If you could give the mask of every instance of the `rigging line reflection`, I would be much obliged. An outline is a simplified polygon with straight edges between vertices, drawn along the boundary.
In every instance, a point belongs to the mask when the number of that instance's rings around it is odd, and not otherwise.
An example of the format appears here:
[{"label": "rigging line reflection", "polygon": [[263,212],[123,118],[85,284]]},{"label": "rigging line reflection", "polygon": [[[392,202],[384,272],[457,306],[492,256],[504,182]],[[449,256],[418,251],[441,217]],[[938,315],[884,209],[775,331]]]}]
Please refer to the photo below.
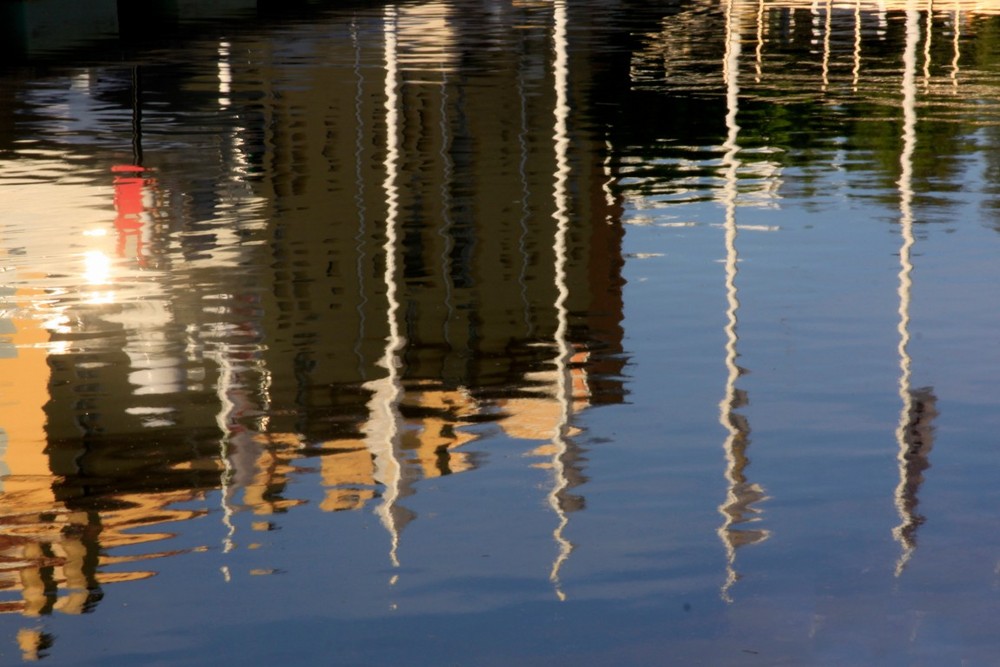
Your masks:
[{"label": "rigging line reflection", "polygon": [[[235,418],[238,410],[234,395],[240,384],[237,378],[238,369],[234,363],[224,335],[213,336],[217,343],[204,355],[218,366],[218,377],[214,389],[220,406],[214,418],[220,433],[219,446],[220,469],[219,478],[220,507],[222,514],[221,521],[224,532],[222,539],[222,554],[229,554],[235,547],[236,526],[233,520],[235,512],[233,505],[234,483],[237,472],[233,460],[233,445]],[[219,61],[217,66],[218,104],[224,108],[228,106],[231,80],[231,73],[228,67],[229,44],[220,41],[217,52]],[[224,562],[219,568],[226,583],[232,581],[229,564]],[[141,160],[141,144],[137,144],[136,161]]]},{"label": "rigging line reflection", "polygon": [[568,96],[568,70],[567,9],[565,0],[556,0],[554,4],[554,22],[553,37],[555,85],[554,134],[556,165],[554,188],[555,211],[554,216],[556,224],[554,243],[557,328],[555,334],[556,351],[556,397],[560,407],[558,420],[553,433],[552,467],[554,479],[553,487],[548,496],[548,503],[558,518],[558,523],[552,534],[559,549],[551,570],[550,577],[560,601],[566,599],[560,583],[560,571],[572,550],[574,545],[563,535],[569,518],[561,503],[561,495],[570,484],[566,474],[567,430],[569,417],[571,384],[569,377],[568,313],[566,303],[569,294],[566,270],[569,217],[568,212],[568,179],[569,175],[567,122],[569,113]]},{"label": "rigging line reflection", "polygon": [[403,478],[398,452],[400,424],[399,404],[402,394],[399,353],[403,345],[398,319],[399,310],[396,257],[398,241],[398,219],[399,197],[397,181],[399,165],[399,81],[397,9],[388,5],[384,14],[386,145],[384,189],[387,203],[384,250],[388,332],[384,354],[379,363],[385,370],[385,377],[365,383],[365,387],[373,392],[368,404],[369,419],[364,428],[365,441],[374,458],[374,480],[383,487],[382,499],[375,512],[391,537],[390,560],[393,567],[399,567],[398,553],[399,535],[403,522],[396,504],[402,492]]},{"label": "rigging line reflection", "polygon": [[[220,405],[214,421],[222,434],[220,441],[220,501],[225,532],[222,541],[222,553],[227,554],[236,548],[236,525],[233,519],[236,512],[235,493],[242,488],[244,506],[259,507],[255,500],[255,491],[260,479],[258,467],[262,451],[259,435],[267,426],[272,377],[265,361],[244,343],[236,343],[232,338],[233,326],[244,334],[250,334],[255,344],[260,344],[261,335],[256,316],[240,314],[255,298],[239,292],[218,295],[228,303],[223,309],[228,315],[240,315],[239,324],[216,322],[208,333],[214,341],[205,356],[215,362],[219,369],[215,390]],[[221,40],[218,45],[217,102],[222,110],[230,106],[232,93],[231,44]],[[226,582],[231,580],[229,564],[224,562],[220,569]],[[236,127],[229,137],[238,144],[240,131]],[[252,417],[253,425],[248,425],[247,420]]]},{"label": "rigging line reflection", "polygon": [[903,127],[899,182],[901,244],[898,294],[899,298],[898,351],[900,362],[899,394],[902,404],[896,435],[898,454],[899,479],[894,499],[900,522],[892,531],[901,551],[895,567],[896,576],[900,575],[911,559],[916,549],[916,530],[926,520],[916,511],[918,490],[923,478],[923,471],[929,467],[928,455],[933,443],[931,422],[936,413],[936,399],[929,388],[912,389],[912,360],[909,352],[910,332],[910,310],[912,287],[912,250],[915,242],[912,203],[914,193],[912,183],[913,155],[916,143],[916,48],[920,39],[919,30],[920,13],[911,3],[906,14],[906,39],[903,60],[904,66],[902,86],[903,102]]},{"label": "rigging line reflection", "polygon": [[358,363],[359,377],[364,377],[365,361],[362,346],[366,331],[366,308],[368,301],[365,276],[365,263],[367,258],[365,238],[367,227],[365,199],[365,186],[366,180],[363,173],[363,162],[366,126],[363,111],[365,79],[361,64],[361,46],[359,42],[356,21],[352,21],[350,30],[354,56],[353,70],[355,78],[355,88],[354,111],[356,132],[354,152],[355,162],[355,202],[358,218],[358,227],[354,237],[356,264],[355,268],[358,285],[358,298],[355,310],[358,316],[358,334],[353,350]]},{"label": "rigging line reflection", "polygon": [[[222,434],[219,441],[220,463],[220,502],[225,533],[222,542],[222,553],[227,554],[236,548],[235,536],[237,531],[233,518],[236,512],[235,493],[243,488],[245,505],[256,506],[253,495],[257,483],[257,463],[262,452],[258,437],[266,420],[261,416],[268,411],[271,375],[263,359],[250,352],[245,344],[236,344],[224,341],[231,332],[227,324],[217,323],[210,334],[215,341],[211,349],[205,352],[205,357],[215,362],[218,367],[218,378],[215,389],[219,405],[215,421]],[[229,566],[224,563],[220,568],[226,582],[230,581]],[[254,339],[259,342],[259,331],[254,331],[254,324],[248,324],[245,331],[254,333]],[[245,420],[254,417],[254,425],[250,427]],[[235,301],[239,296],[229,295]]]},{"label": "rigging line reflection", "polygon": [[723,164],[725,168],[723,194],[726,257],[725,261],[727,309],[725,363],[728,370],[725,395],[720,404],[720,422],[728,432],[724,445],[726,460],[727,497],[718,509],[724,521],[717,531],[726,551],[726,578],[719,593],[724,601],[731,602],[730,590],[739,577],[735,566],[736,552],[739,547],[765,540],[770,531],[738,529],[738,525],[754,520],[752,515],[757,512],[753,504],[766,498],[760,485],[748,483],[744,472],[749,462],[745,452],[749,441],[749,425],[745,417],[735,410],[745,404],[745,395],[735,386],[743,370],[737,365],[737,331],[739,303],[737,286],[738,262],[736,211],[738,194],[739,152],[738,137],[740,128],[738,124],[740,34],[738,28],[740,16],[734,10],[735,0],[728,0],[726,4],[726,36],[723,72],[726,89],[727,114],[725,119],[727,131]]},{"label": "rigging line reflection", "polygon": [[[230,415],[235,412],[235,402],[230,398],[232,378],[235,372],[224,350],[217,350],[207,356],[214,359],[219,367],[219,375],[216,387],[216,392],[220,402],[220,409],[216,416],[216,422],[222,434],[220,441],[220,457],[222,468],[220,475],[220,500],[222,512],[222,521],[225,531],[222,543],[222,553],[229,553],[234,547],[235,525],[232,519],[234,512],[232,505],[232,483],[235,476],[235,469],[231,459],[230,442],[231,435],[229,425]],[[231,581],[228,566],[224,564],[221,569],[226,582]]]},{"label": "rigging line reflection", "polygon": [[526,87],[525,81],[527,61],[522,48],[518,64],[517,81],[517,91],[519,103],[519,117],[518,142],[519,150],[518,173],[521,184],[521,214],[519,220],[520,233],[518,239],[518,247],[520,263],[518,275],[518,282],[522,304],[526,336],[530,338],[534,336],[534,322],[531,312],[531,303],[528,290],[528,271],[530,264],[530,253],[528,249],[529,229],[529,221],[531,217],[531,189],[528,177],[528,162],[529,158],[528,137],[529,130]]},{"label": "rigging line reflection", "polygon": [[131,72],[132,80],[131,92],[132,120],[132,138],[133,160],[134,165],[143,165],[143,157],[141,137],[142,137],[142,102],[141,96],[142,88],[142,73],[139,65],[134,65]]},{"label": "rigging line reflection", "polygon": [[439,153],[442,160],[443,177],[440,185],[442,221],[438,228],[438,234],[442,240],[441,262],[442,278],[444,289],[444,302],[446,313],[443,323],[442,339],[450,348],[452,344],[450,333],[455,311],[453,262],[451,258],[454,247],[453,221],[451,217],[452,207],[451,191],[454,168],[451,155],[452,141],[448,120],[448,88],[449,84],[447,68],[443,63],[440,68],[442,78],[439,113],[440,113],[439,129],[441,133],[441,147]]}]

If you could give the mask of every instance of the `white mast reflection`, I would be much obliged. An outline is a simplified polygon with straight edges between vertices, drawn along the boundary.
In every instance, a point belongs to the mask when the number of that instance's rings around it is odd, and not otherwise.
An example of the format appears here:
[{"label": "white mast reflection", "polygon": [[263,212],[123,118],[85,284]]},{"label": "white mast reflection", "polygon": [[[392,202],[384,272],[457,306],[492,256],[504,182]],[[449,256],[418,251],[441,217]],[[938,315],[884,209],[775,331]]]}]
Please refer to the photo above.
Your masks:
[{"label": "white mast reflection", "polygon": [[398,243],[398,206],[399,120],[398,105],[399,78],[396,7],[386,6],[384,17],[386,77],[385,84],[386,134],[385,180],[384,185],[387,204],[385,239],[384,243],[388,333],[383,357],[378,363],[385,369],[386,375],[382,378],[365,383],[365,387],[373,392],[368,404],[369,418],[364,428],[365,441],[374,458],[374,480],[384,487],[381,501],[375,512],[391,537],[390,560],[393,567],[399,567],[398,553],[400,525],[396,503],[402,492],[402,468],[398,457],[400,416],[398,407],[402,392],[399,352],[404,344],[399,330],[398,313],[396,252]]},{"label": "white mast reflection", "polygon": [[[235,525],[232,520],[233,510],[231,505],[232,487],[235,469],[231,460],[229,417],[235,410],[235,403],[229,398],[234,371],[224,350],[219,352],[215,360],[219,366],[219,376],[217,384],[217,395],[220,400],[220,410],[216,417],[217,424],[222,434],[220,441],[220,454],[222,469],[220,476],[220,502],[222,510],[222,522],[226,532],[223,538],[222,553],[229,553],[234,547]],[[231,575],[227,564],[223,564],[221,571],[226,582],[230,581]]]},{"label": "white mast reflection", "polygon": [[900,160],[901,171],[898,186],[900,201],[900,222],[902,243],[900,248],[898,350],[900,361],[899,393],[902,404],[896,435],[898,449],[899,481],[895,493],[895,505],[901,522],[893,530],[894,539],[900,544],[901,552],[896,564],[895,572],[898,577],[910,560],[916,548],[915,531],[924,518],[915,512],[917,488],[922,478],[921,473],[927,466],[926,457],[931,444],[929,434],[925,433],[927,423],[921,423],[921,418],[929,420],[933,415],[932,398],[928,390],[914,391],[911,386],[911,359],[908,348],[910,337],[910,307],[912,287],[912,249],[914,242],[912,200],[912,165],[916,139],[916,49],[920,39],[919,28],[920,13],[911,1],[906,13],[906,38],[903,59],[904,66],[902,86],[903,104],[903,145]]},{"label": "white mast reflection", "polygon": [[220,41],[218,48],[217,75],[219,83],[219,92],[218,103],[220,107],[227,108],[231,105],[230,93],[231,95],[232,74],[230,62],[230,43],[226,41]]},{"label": "white mast reflection", "polygon": [[[222,435],[219,444],[221,466],[220,477],[220,502],[225,533],[222,542],[222,553],[227,554],[235,548],[234,495],[240,487],[246,487],[253,475],[253,462],[258,448],[252,436],[240,423],[240,419],[260,408],[250,404],[244,377],[248,370],[256,370],[262,377],[258,388],[266,395],[269,376],[261,361],[242,362],[229,340],[230,332],[225,325],[217,325],[212,333],[215,340],[212,351],[205,355],[217,364],[219,371],[216,387],[216,394],[219,400],[219,411],[216,415],[216,423]],[[217,52],[218,105],[221,110],[231,106],[232,81],[231,58],[231,44],[224,40],[219,42]],[[229,564],[223,564],[220,569],[227,584],[231,580]],[[231,138],[238,146],[241,141],[238,131],[233,131]],[[237,149],[233,155],[238,165],[240,155]],[[225,300],[232,300],[234,295],[226,295]]]},{"label": "white mast reflection", "polygon": [[[261,415],[266,413],[269,405],[270,374],[263,361],[253,356],[245,359],[245,348],[226,341],[232,332],[226,324],[218,324],[210,331],[214,340],[213,348],[205,353],[205,357],[214,361],[219,370],[216,386],[216,395],[219,401],[219,410],[216,414],[216,423],[221,433],[219,442],[220,470],[220,502],[225,533],[222,542],[222,553],[227,554],[235,548],[234,497],[239,489],[245,489],[252,483],[255,467],[254,463],[261,451],[255,437],[266,421]],[[230,581],[229,565],[223,564],[220,569],[226,582]],[[256,418],[256,424],[250,427],[244,421],[252,417]],[[257,379],[252,382],[247,379],[254,375]]]},{"label": "white mast reflection", "polygon": [[951,78],[954,89],[957,93],[958,83],[960,52],[961,22],[961,16],[959,0],[955,0],[955,5],[953,17],[953,55],[951,73]]},{"label": "white mast reflection", "polygon": [[552,533],[559,550],[551,570],[550,577],[560,601],[565,599],[559,580],[560,570],[573,548],[572,544],[563,534],[568,522],[568,517],[560,502],[560,495],[569,485],[565,469],[565,456],[567,452],[567,427],[569,418],[571,382],[569,376],[568,314],[566,304],[569,292],[566,273],[568,228],[569,224],[567,183],[569,174],[567,121],[569,112],[568,97],[568,67],[567,12],[565,0],[555,0],[553,40],[555,85],[554,136],[556,167],[554,191],[556,228],[554,243],[557,328],[555,334],[556,350],[556,398],[560,406],[559,416],[553,435],[552,465],[554,484],[548,496],[548,503],[558,518],[558,524]]},{"label": "white mast reflection", "polygon": [[932,43],[933,13],[934,9],[933,0],[928,0],[927,5],[927,19],[925,29],[923,74],[924,78],[924,90],[926,93],[930,85],[931,69],[931,49]]},{"label": "white mast reflection", "polygon": [[727,113],[726,118],[727,137],[724,146],[725,181],[723,191],[726,258],[725,262],[727,303],[726,346],[726,366],[728,371],[725,396],[720,403],[720,422],[728,432],[724,447],[727,462],[726,475],[728,484],[726,500],[718,507],[724,521],[717,531],[726,551],[726,579],[720,591],[721,597],[727,602],[731,601],[729,590],[739,577],[735,567],[736,550],[741,546],[762,541],[770,535],[767,530],[736,530],[734,526],[751,520],[747,515],[754,512],[752,504],[764,498],[764,492],[759,485],[747,483],[743,470],[748,463],[745,454],[749,428],[742,416],[733,411],[740,406],[741,397],[735,385],[742,371],[737,364],[737,329],[739,302],[736,282],[738,263],[736,211],[738,191],[739,150],[738,137],[740,128],[737,122],[739,95],[739,59],[741,48],[738,13],[733,11],[736,0],[727,0],[725,13],[726,29],[723,73],[726,86]]},{"label": "white mast reflection", "polygon": [[762,63],[764,36],[765,4],[765,0],[759,0],[758,4],[756,20],[757,35],[756,36],[755,67],[756,71],[755,82],[760,84],[762,76]]},{"label": "white mast reflection", "polygon": [[856,0],[854,11],[854,39],[852,91],[856,93],[858,88],[861,66],[862,42],[862,27],[861,0]]},{"label": "white mast reflection", "polygon": [[829,64],[831,52],[832,18],[832,14],[833,4],[832,0],[827,0],[825,8],[825,19],[823,45],[822,74],[822,91],[825,93],[829,85]]}]

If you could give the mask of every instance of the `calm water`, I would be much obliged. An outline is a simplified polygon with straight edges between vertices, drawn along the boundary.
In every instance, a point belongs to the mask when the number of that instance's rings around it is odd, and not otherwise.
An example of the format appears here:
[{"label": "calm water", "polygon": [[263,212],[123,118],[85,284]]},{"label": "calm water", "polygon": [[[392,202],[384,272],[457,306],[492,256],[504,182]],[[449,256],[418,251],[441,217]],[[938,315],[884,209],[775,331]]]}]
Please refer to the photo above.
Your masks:
[{"label": "calm water", "polygon": [[227,2],[200,8],[153,2],[137,17],[111,3],[8,2],[0,68],[0,645],[0,662],[90,665],[290,664],[383,665],[995,665],[1000,658],[1000,487],[996,483],[1000,426],[1000,17],[964,3],[698,0],[683,3],[446,1],[388,5]]}]

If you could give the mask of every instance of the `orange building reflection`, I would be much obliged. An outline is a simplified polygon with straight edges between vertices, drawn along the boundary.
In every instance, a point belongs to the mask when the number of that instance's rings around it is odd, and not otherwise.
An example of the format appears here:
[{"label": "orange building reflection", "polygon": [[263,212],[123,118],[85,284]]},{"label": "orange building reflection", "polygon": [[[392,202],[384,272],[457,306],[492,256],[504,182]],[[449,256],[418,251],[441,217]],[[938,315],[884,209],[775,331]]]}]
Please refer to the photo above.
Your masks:
[{"label": "orange building reflection", "polygon": [[[548,502],[556,516],[554,582],[571,543],[563,536],[568,514],[585,506],[574,492],[586,480],[573,417],[594,405],[622,400],[621,203],[610,190],[606,143],[571,138],[568,116],[586,76],[585,67],[570,68],[565,3],[561,4],[556,57],[544,43],[502,53],[509,65],[488,73],[495,81],[464,94],[459,19],[447,4],[387,10],[381,30],[356,30],[352,41],[305,34],[333,62],[358,61],[355,80],[330,67],[302,70],[318,80],[270,95],[211,143],[222,147],[203,166],[197,148],[146,146],[146,159],[105,158],[102,210],[111,194],[114,217],[65,241],[71,246],[87,233],[113,247],[99,249],[101,299],[80,298],[79,274],[63,279],[46,295],[24,292],[26,304],[44,304],[54,317],[14,321],[13,358],[0,360],[14,400],[0,406],[0,425],[8,434],[0,509],[0,588],[10,594],[2,609],[31,616],[87,611],[101,599],[105,584],[151,577],[155,569],[135,564],[170,554],[171,525],[216,512],[227,526],[223,550],[236,548],[234,513],[253,514],[252,529],[269,529],[270,518],[309,502],[295,477],[313,462],[323,488],[317,506],[327,512],[372,508],[391,535],[390,559],[396,564],[400,533],[417,516],[404,505],[421,481],[476,470],[484,423],[497,424],[488,432],[527,442],[533,464],[552,472]],[[221,43],[216,114],[237,106],[247,86],[277,86],[289,74],[265,55],[254,65],[228,54],[273,49],[273,43],[251,33],[252,43]],[[24,655],[44,650],[44,632],[23,632]],[[217,492],[221,508],[180,510],[178,504],[205,504]],[[119,547],[144,545],[144,555],[118,556]],[[97,77],[80,78],[98,99]],[[524,11],[551,12],[551,6],[531,4]],[[330,210],[348,222],[327,225]]]},{"label": "orange building reflection", "polygon": [[[6,340],[15,353],[0,360],[5,385],[17,378],[17,391],[4,391],[5,400],[0,401],[0,421],[5,447],[2,460],[5,471],[0,483],[0,613],[16,612],[31,617],[57,612],[75,614],[86,612],[101,599],[104,584],[142,579],[155,574],[147,569],[133,569],[130,564],[176,553],[180,551],[148,552],[132,556],[113,556],[115,548],[155,543],[169,539],[173,534],[159,526],[198,517],[203,511],[170,509],[170,505],[198,498],[198,491],[182,490],[159,493],[125,493],[106,496],[87,507],[71,498],[61,498],[60,486],[64,478],[53,473],[47,445],[44,408],[49,399],[48,334],[38,319],[27,317],[8,320],[14,333]],[[24,635],[24,647],[31,643],[29,635]]]}]

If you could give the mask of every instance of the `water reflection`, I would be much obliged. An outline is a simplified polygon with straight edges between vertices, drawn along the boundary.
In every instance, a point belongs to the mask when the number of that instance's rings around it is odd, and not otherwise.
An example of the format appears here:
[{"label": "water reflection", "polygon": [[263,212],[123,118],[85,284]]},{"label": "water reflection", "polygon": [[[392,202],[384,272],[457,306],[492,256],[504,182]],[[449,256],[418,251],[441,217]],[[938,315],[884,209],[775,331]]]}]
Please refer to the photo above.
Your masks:
[{"label": "water reflection", "polygon": [[[720,421],[727,431],[727,500],[718,508],[724,518],[718,531],[726,549],[726,575],[721,597],[730,602],[732,586],[740,577],[735,565],[738,547],[768,539],[769,529],[739,530],[740,524],[763,519],[758,502],[766,498],[764,488],[746,478],[749,417],[737,411],[748,406],[747,394],[737,386],[745,370],[739,363],[739,231],[748,228],[777,231],[776,225],[738,225],[737,210],[755,204],[779,208],[783,199],[832,197],[813,186],[816,163],[843,175],[843,187],[833,179],[838,206],[853,208],[853,202],[873,195],[895,206],[900,229],[898,288],[898,390],[902,405],[896,430],[899,480],[893,495],[899,522],[891,531],[901,550],[894,569],[899,575],[914,555],[917,529],[927,518],[916,509],[932,443],[938,398],[932,387],[912,387],[911,316],[916,230],[939,213],[917,216],[914,210],[923,204],[928,211],[949,205],[968,177],[943,145],[975,135],[982,124],[996,122],[992,112],[973,111],[967,101],[994,97],[980,88],[981,72],[963,70],[963,50],[978,28],[990,31],[986,18],[994,9],[968,3],[953,4],[837,2],[701,2],[664,20],[662,31],[647,33],[644,45],[632,58],[632,79],[639,90],[667,89],[678,104],[715,105],[713,115],[724,120],[726,139],[719,150],[712,147],[711,138],[720,134],[689,121],[687,138],[665,134],[644,137],[645,145],[663,146],[644,159],[625,163],[623,184],[635,224],[674,229],[679,236],[710,221],[703,218],[701,203],[712,198],[723,211],[726,252],[726,393],[720,405]],[[874,177],[896,186],[874,189],[860,179],[871,175],[868,153],[879,166]],[[715,26],[725,38],[707,41],[700,32],[703,22]],[[707,73],[712,62],[721,62],[722,90]],[[713,158],[721,161],[723,185],[713,182]],[[797,164],[787,157],[793,149],[812,156]],[[741,67],[752,67],[753,78],[740,81]],[[781,176],[791,167],[801,170],[793,180]],[[746,129],[736,120],[741,113],[750,119]]]},{"label": "water reflection", "polygon": [[765,493],[761,486],[749,481],[746,475],[750,429],[748,419],[736,410],[748,404],[746,393],[737,388],[737,379],[747,371],[738,365],[737,334],[739,303],[737,284],[739,253],[737,247],[737,228],[738,181],[740,166],[738,137],[740,128],[737,123],[739,108],[739,58],[741,50],[740,17],[739,5],[731,1],[726,4],[726,47],[723,64],[723,76],[726,87],[726,125],[727,133],[722,161],[725,183],[722,190],[726,257],[724,262],[727,309],[725,360],[727,371],[726,393],[720,404],[720,421],[728,433],[724,446],[727,464],[725,474],[728,484],[726,500],[719,508],[724,520],[718,531],[726,550],[726,578],[721,589],[722,598],[731,603],[730,589],[739,577],[736,567],[737,548],[767,540],[769,530],[746,527],[742,525],[759,520],[757,503],[765,499]]},{"label": "water reflection", "polygon": [[567,9],[564,1],[557,0],[554,4],[553,49],[554,53],[555,123],[553,136],[556,154],[555,203],[555,285],[557,292],[555,304],[557,323],[555,334],[556,355],[555,364],[555,398],[559,405],[559,416],[552,435],[552,454],[551,467],[555,476],[548,502],[560,520],[552,535],[558,546],[558,554],[553,564],[550,576],[560,599],[566,599],[559,580],[560,570],[574,547],[564,534],[569,521],[565,499],[565,490],[569,485],[566,470],[570,448],[567,431],[569,419],[570,387],[568,363],[571,354],[568,342],[568,314],[566,306],[569,292],[566,271],[569,224],[569,207],[567,187],[570,174],[568,158],[568,80]]},{"label": "water reflection", "polygon": [[[0,114],[2,313],[0,317],[1,610],[31,616],[96,611],[112,582],[147,580],[176,564],[212,558],[213,583],[235,592],[243,575],[279,572],[249,566],[244,552],[271,548],[315,556],[323,547],[261,536],[322,512],[315,535],[370,519],[376,556],[349,575],[379,581],[341,594],[359,607],[377,591],[411,604],[457,589],[483,606],[522,603],[533,580],[568,615],[580,599],[650,600],[664,620],[678,607],[707,626],[732,623],[775,588],[803,609],[814,601],[779,588],[782,568],[808,572],[806,590],[830,590],[810,564],[903,572],[941,523],[923,485],[948,390],[914,348],[924,322],[914,313],[917,271],[930,271],[917,250],[935,225],[958,229],[953,212],[977,195],[987,209],[994,156],[978,148],[992,143],[997,115],[990,61],[978,62],[994,26],[971,4],[707,1],[644,9],[557,0],[552,3],[437,2],[302,10],[307,20],[259,18],[263,9],[232,4],[245,23],[201,25],[181,39],[163,27],[166,49],[141,49],[124,35],[137,25],[121,15],[113,48],[100,28],[86,51],[98,64],[69,67],[51,59],[63,46],[21,44],[17,58],[42,62],[37,71],[5,69]],[[494,555],[509,578],[482,582],[469,566],[436,581],[425,572],[429,542],[449,559],[520,522],[516,501],[534,521]],[[465,534],[437,519],[445,505],[477,507],[480,495],[500,486],[520,496],[484,509],[492,517]],[[623,242],[629,224],[634,292],[629,346],[649,353],[639,360],[626,351]],[[874,497],[862,525],[829,532],[847,545],[819,553],[820,530]],[[43,624],[17,634],[24,660],[45,656],[55,637]],[[630,380],[658,392],[601,420],[599,407],[624,402]],[[829,240],[844,227],[859,237],[848,256]],[[838,289],[852,280],[870,280],[850,307]],[[843,439],[822,453],[809,448],[825,429]],[[364,527],[343,538],[355,564]],[[593,468],[587,450],[602,438],[612,441]],[[839,376],[863,348],[865,373]],[[964,190],[972,172],[984,193]]]},{"label": "water reflection", "polygon": [[384,191],[388,209],[385,226],[385,281],[388,331],[384,356],[379,363],[385,370],[385,377],[368,383],[367,387],[373,394],[369,407],[375,428],[368,432],[366,440],[374,462],[374,481],[384,486],[382,501],[377,512],[391,537],[390,560],[395,567],[399,565],[398,557],[399,531],[408,519],[407,512],[396,509],[396,500],[403,492],[398,440],[399,422],[397,401],[403,392],[399,375],[400,360],[397,356],[404,344],[397,319],[400,307],[397,297],[397,279],[396,258],[398,250],[399,196],[397,183],[399,164],[399,112],[398,108],[399,68],[397,48],[397,19],[395,7],[388,7],[385,16],[385,58],[386,72],[385,93],[387,138]]},{"label": "water reflection", "polygon": [[[899,451],[900,480],[896,490],[896,505],[901,523],[893,529],[893,536],[900,545],[901,553],[896,566],[896,575],[900,575],[915,552],[917,527],[926,520],[916,510],[923,473],[929,466],[928,457],[932,444],[931,422],[936,414],[936,398],[929,387],[915,390],[911,387],[912,361],[909,350],[911,294],[912,290],[914,231],[912,163],[916,139],[916,50],[919,39],[919,13],[915,7],[908,7],[906,14],[906,42],[903,56],[902,103],[904,117],[899,182],[901,236],[899,286],[899,346],[900,368],[899,393],[903,404],[896,435]],[[929,31],[925,39],[925,79],[929,64]]]},{"label": "water reflection", "polygon": [[[217,72],[166,78],[165,63],[93,68],[69,74],[71,97],[61,103],[59,78],[23,82],[21,127],[45,128],[34,149],[13,146],[11,167],[40,173],[39,151],[52,155],[48,174],[32,183],[38,193],[15,213],[42,217],[42,230],[73,209],[87,220],[63,230],[64,248],[45,236],[25,254],[4,257],[18,275],[9,302],[28,319],[15,321],[14,363],[34,366],[4,375],[34,378],[35,392],[18,382],[19,398],[1,423],[24,460],[8,452],[3,502],[13,523],[39,524],[28,545],[11,552],[11,571],[26,581],[11,608],[34,614],[90,608],[108,581],[142,578],[155,572],[127,572],[119,565],[186,550],[239,550],[242,511],[265,518],[311,501],[295,483],[305,460],[317,460],[324,512],[372,508],[388,535],[387,559],[394,568],[404,562],[402,531],[418,515],[405,504],[420,480],[475,470],[482,455],[472,447],[490,423],[530,446],[529,455],[553,475],[546,503],[556,516],[551,580],[561,598],[560,570],[569,554],[568,515],[583,503],[568,491],[585,480],[570,417],[589,405],[622,400],[620,204],[606,189],[604,142],[571,142],[566,6],[516,9],[529,31],[503,36],[504,69],[460,69],[460,19],[448,3],[430,3],[354,14],[348,24],[335,24],[347,39],[331,41],[325,29],[300,26],[295,55],[286,44],[252,32],[194,45],[215,57]],[[218,542],[127,557],[114,555],[120,545],[168,540],[154,525],[213,516],[219,521]],[[3,232],[9,249],[33,233],[9,224]],[[291,66],[302,61],[343,63],[342,69]],[[489,82],[471,96],[469,78]],[[554,20],[550,44],[539,41]],[[234,575],[223,557],[223,578]]]}]

